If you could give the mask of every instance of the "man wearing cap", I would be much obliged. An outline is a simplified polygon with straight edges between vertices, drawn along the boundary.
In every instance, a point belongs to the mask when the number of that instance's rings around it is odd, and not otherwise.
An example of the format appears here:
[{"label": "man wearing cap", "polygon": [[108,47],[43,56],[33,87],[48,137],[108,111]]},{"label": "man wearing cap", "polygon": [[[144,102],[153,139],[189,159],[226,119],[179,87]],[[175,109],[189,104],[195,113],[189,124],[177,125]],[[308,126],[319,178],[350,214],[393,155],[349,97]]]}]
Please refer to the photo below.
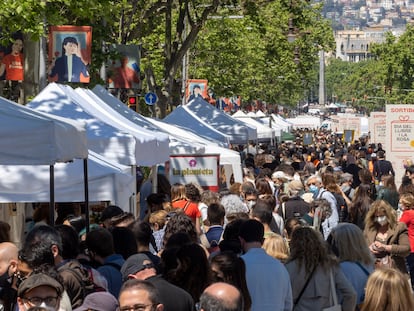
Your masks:
[{"label": "man wearing cap", "polygon": [[112,218],[120,215],[123,214],[124,211],[119,207],[115,205],[110,205],[106,207],[105,207],[101,214],[100,221],[101,222],[103,227],[108,228],[109,228],[112,226],[111,222]]},{"label": "man wearing cap", "polygon": [[291,284],[288,272],[282,263],[278,260],[268,255],[262,247],[264,232],[264,227],[260,222],[254,219],[249,219],[241,224],[239,232],[239,237],[244,253],[241,257],[245,263],[246,269],[246,280],[248,288],[252,301],[251,311],[291,311],[293,306]]},{"label": "man wearing cap", "polygon": [[129,257],[122,266],[121,271],[124,282],[131,279],[145,280],[154,285],[157,289],[159,293],[159,300],[165,311],[192,311],[194,307],[194,302],[190,294],[184,290],[166,281],[161,275],[157,275],[154,265],[148,256],[145,254],[139,253],[141,254],[135,254]]},{"label": "man wearing cap", "polygon": [[32,274],[26,279],[22,282],[18,288],[17,299],[19,310],[23,311],[35,306],[40,306],[49,308],[52,310],[58,310],[60,300],[62,296],[63,290],[63,286],[58,281],[44,273],[35,273],[37,274]]},{"label": "man wearing cap", "polygon": [[290,177],[282,171],[277,171],[272,174],[272,179],[274,183],[274,189],[275,189],[274,193],[276,200],[276,205],[279,206],[279,198],[280,194],[285,193],[285,186],[289,179],[290,181],[291,177]]}]

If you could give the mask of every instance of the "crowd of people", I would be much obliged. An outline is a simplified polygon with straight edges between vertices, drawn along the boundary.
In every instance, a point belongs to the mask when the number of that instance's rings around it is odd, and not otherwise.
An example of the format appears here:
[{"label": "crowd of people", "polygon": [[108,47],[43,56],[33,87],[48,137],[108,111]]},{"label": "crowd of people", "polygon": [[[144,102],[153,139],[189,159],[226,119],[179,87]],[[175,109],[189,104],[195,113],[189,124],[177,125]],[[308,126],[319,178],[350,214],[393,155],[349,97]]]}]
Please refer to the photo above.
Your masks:
[{"label": "crowd of people", "polygon": [[297,141],[279,144],[276,149],[263,145],[240,150],[243,160],[244,179],[242,183],[235,182],[217,192],[203,189],[195,183],[170,185],[166,176],[160,173],[157,192],[146,194],[138,218],[114,205],[106,207],[95,224],[86,233],[84,217],[70,212],[58,217],[54,226],[39,222],[26,234],[22,247],[18,248],[7,237],[7,224],[0,223],[0,299],[4,310],[87,310],[120,311],[136,310],[213,311],[320,310],[405,311],[414,310],[414,182],[414,166],[408,162],[402,184],[397,190],[394,170],[380,144],[369,144],[364,137],[352,144],[345,144],[333,134],[313,132],[315,144],[306,147],[301,144],[303,132],[297,132]]}]

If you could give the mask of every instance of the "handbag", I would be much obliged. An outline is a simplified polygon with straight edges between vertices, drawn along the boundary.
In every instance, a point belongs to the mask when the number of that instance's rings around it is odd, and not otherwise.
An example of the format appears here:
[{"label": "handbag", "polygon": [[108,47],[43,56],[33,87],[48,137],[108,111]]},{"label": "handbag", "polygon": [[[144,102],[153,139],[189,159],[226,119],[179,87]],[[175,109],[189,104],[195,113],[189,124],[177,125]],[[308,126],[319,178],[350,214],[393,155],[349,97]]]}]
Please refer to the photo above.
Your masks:
[{"label": "handbag", "polygon": [[323,308],[322,311],[342,311],[342,307],[341,304],[338,304],[337,294],[336,293],[335,284],[333,276],[332,267],[330,270],[330,288],[331,286],[330,293],[330,302],[332,306],[327,308]]},{"label": "handbag", "polygon": [[305,290],[308,285],[309,282],[312,277],[313,273],[314,275],[314,271],[315,271],[317,266],[315,265],[312,271],[308,277],[301,291],[296,299],[295,298],[293,309],[294,310],[296,306],[300,300],[300,299],[302,296]]},{"label": "handbag", "polygon": [[395,263],[391,255],[387,255],[381,258],[377,258],[375,262],[375,269],[382,268],[395,268]]}]

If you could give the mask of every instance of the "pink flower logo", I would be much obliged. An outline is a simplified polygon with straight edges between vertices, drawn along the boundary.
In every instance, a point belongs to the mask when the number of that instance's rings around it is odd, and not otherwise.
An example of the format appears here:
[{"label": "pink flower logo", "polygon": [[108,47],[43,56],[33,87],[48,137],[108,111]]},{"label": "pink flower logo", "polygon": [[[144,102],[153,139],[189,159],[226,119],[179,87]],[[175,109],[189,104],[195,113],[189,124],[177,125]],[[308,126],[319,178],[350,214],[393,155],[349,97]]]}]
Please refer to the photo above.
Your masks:
[{"label": "pink flower logo", "polygon": [[190,167],[195,167],[197,165],[197,161],[194,159],[190,160],[189,163]]}]

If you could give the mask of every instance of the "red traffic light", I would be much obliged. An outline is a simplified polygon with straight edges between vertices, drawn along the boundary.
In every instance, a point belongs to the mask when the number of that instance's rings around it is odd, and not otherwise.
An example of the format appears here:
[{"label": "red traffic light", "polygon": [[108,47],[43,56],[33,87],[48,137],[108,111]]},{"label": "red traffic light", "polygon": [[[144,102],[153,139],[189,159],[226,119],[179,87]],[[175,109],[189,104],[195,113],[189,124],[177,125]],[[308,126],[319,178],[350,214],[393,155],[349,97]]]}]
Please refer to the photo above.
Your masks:
[{"label": "red traffic light", "polygon": [[129,96],[128,99],[128,105],[135,105],[137,101],[136,98],[136,96]]}]

